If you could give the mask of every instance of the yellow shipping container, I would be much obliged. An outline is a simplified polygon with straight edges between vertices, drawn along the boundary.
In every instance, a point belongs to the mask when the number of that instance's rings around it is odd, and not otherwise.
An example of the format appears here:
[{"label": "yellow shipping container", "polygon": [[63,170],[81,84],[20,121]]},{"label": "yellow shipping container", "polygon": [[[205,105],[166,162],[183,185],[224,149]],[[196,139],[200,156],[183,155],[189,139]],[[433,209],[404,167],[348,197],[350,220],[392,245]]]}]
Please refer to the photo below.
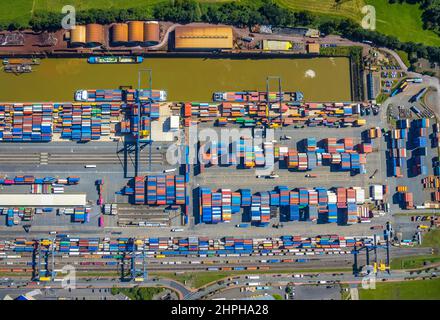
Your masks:
[{"label": "yellow shipping container", "polygon": [[40,243],[44,246],[47,246],[51,244],[52,242],[49,240],[44,240]]},{"label": "yellow shipping container", "polygon": [[46,282],[50,281],[52,279],[49,277],[41,277],[40,276],[39,281]]}]

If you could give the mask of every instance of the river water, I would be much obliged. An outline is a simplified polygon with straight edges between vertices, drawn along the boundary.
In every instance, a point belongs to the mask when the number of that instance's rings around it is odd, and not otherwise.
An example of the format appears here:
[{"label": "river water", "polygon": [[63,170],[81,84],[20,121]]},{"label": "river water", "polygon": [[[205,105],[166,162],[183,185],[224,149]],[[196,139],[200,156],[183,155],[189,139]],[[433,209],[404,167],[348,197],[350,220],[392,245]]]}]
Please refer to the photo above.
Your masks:
[{"label": "river water", "polygon": [[[42,101],[63,102],[72,100],[74,92],[78,89],[111,89],[126,86],[137,87],[139,69],[151,69],[153,76],[153,89],[167,89],[169,101],[211,101],[213,91],[266,90],[266,77],[271,76],[281,76],[282,91],[303,91],[306,101],[351,101],[349,58],[304,58],[241,59],[183,58],[146,58],[142,64],[124,65],[92,65],[87,63],[85,59],[43,59],[41,65],[33,67],[35,71],[29,74],[15,75],[0,71],[0,101],[33,102]],[[270,85],[271,91],[278,91],[278,81],[271,80]],[[143,75],[142,87],[147,87],[147,76]]]}]

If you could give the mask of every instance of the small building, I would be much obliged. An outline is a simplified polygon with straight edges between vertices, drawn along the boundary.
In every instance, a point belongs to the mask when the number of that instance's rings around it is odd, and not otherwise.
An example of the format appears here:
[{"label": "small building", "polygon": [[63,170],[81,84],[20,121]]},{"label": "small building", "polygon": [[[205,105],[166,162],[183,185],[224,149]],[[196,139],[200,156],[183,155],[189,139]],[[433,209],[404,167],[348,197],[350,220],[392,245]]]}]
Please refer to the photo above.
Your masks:
[{"label": "small building", "polygon": [[143,42],[144,40],[144,22],[142,21],[131,21],[129,22],[128,23],[128,41],[133,44],[139,44]]},{"label": "small building", "polygon": [[290,41],[270,40],[263,40],[262,43],[262,47],[264,51],[287,51],[292,49],[292,44]]},{"label": "small building", "polygon": [[76,25],[74,29],[70,30],[70,45],[73,46],[81,46],[85,45],[86,41],[86,26],[82,25]]},{"label": "small building", "polygon": [[64,206],[68,207],[77,206],[86,206],[87,202],[85,193],[79,193],[77,194],[0,194],[0,203],[5,207],[27,206],[30,207],[59,207]]},{"label": "small building", "polygon": [[124,23],[117,23],[112,26],[111,30],[111,42],[116,45],[125,45],[128,41],[128,24]]},{"label": "small building", "polygon": [[160,27],[158,22],[156,21],[146,21],[144,24],[144,31],[143,38],[144,36],[143,42],[144,40],[145,45],[149,46],[153,45],[157,45],[160,41]]},{"label": "small building", "polygon": [[179,129],[180,117],[178,116],[170,116],[170,131],[178,131]]},{"label": "small building", "polygon": [[383,186],[381,185],[373,185],[372,184],[370,194],[371,192],[371,198],[378,201],[383,200]]},{"label": "small building", "polygon": [[307,52],[310,54],[319,54],[320,52],[320,45],[317,43],[308,43],[307,46]]},{"label": "small building", "polygon": [[202,26],[177,26],[174,32],[174,43],[172,44],[175,50],[186,51],[206,51],[222,49],[233,49],[233,32],[232,27],[226,26],[208,26],[210,27]]},{"label": "small building", "polygon": [[319,38],[320,34],[320,31],[316,29],[313,29],[309,28],[306,33],[305,36],[312,38]]},{"label": "small building", "polygon": [[373,73],[369,73],[367,76],[367,86],[368,100],[373,100],[376,98],[375,91],[376,91],[374,85],[374,80]]},{"label": "small building", "polygon": [[86,44],[93,47],[100,46],[106,43],[105,39],[105,35],[104,26],[99,24],[87,24],[86,27]]}]

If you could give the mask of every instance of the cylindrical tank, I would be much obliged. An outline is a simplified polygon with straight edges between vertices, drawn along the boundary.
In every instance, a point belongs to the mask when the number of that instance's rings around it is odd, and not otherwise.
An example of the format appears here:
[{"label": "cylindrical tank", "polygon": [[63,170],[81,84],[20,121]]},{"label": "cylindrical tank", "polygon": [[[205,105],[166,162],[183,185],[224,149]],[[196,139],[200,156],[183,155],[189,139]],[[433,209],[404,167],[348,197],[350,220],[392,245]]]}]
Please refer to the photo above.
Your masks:
[{"label": "cylindrical tank", "polygon": [[84,45],[86,42],[86,26],[82,25],[76,25],[75,28],[70,31],[70,44],[75,46]]},{"label": "cylindrical tank", "polygon": [[116,44],[124,44],[128,42],[128,25],[125,23],[117,23],[112,26],[112,42]]},{"label": "cylindrical tank", "polygon": [[143,25],[145,24],[141,21],[131,21],[129,22],[128,23],[128,38],[129,42],[134,43],[140,43],[144,41],[144,30]]},{"label": "cylindrical tank", "polygon": [[105,44],[105,39],[104,26],[99,24],[89,24],[87,25],[86,26],[86,41],[88,45],[97,46]]},{"label": "cylindrical tank", "polygon": [[159,43],[160,39],[160,27],[158,22],[156,21],[148,21],[144,23],[144,33],[143,35],[145,44],[150,45],[155,45]]}]

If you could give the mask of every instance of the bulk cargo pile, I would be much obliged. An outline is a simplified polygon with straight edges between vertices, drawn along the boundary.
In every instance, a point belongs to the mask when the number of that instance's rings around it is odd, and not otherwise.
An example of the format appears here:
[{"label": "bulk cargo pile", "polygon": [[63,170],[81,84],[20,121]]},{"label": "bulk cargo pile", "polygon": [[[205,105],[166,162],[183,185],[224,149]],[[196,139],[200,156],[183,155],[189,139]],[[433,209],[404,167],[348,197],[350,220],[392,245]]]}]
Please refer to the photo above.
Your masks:
[{"label": "bulk cargo pile", "polygon": [[301,188],[296,188],[292,190],[285,186],[277,186],[273,191],[259,192],[253,195],[250,189],[241,189],[235,192],[228,189],[212,190],[203,186],[199,190],[199,201],[200,223],[214,224],[231,221],[231,214],[242,213],[249,216],[248,221],[257,226],[268,226],[271,216],[271,209],[279,208],[281,221],[309,221],[319,223],[337,223],[341,225],[352,224],[369,220],[372,216],[368,207],[364,206],[366,202],[365,190],[359,187],[326,189],[318,187],[313,189]]}]

